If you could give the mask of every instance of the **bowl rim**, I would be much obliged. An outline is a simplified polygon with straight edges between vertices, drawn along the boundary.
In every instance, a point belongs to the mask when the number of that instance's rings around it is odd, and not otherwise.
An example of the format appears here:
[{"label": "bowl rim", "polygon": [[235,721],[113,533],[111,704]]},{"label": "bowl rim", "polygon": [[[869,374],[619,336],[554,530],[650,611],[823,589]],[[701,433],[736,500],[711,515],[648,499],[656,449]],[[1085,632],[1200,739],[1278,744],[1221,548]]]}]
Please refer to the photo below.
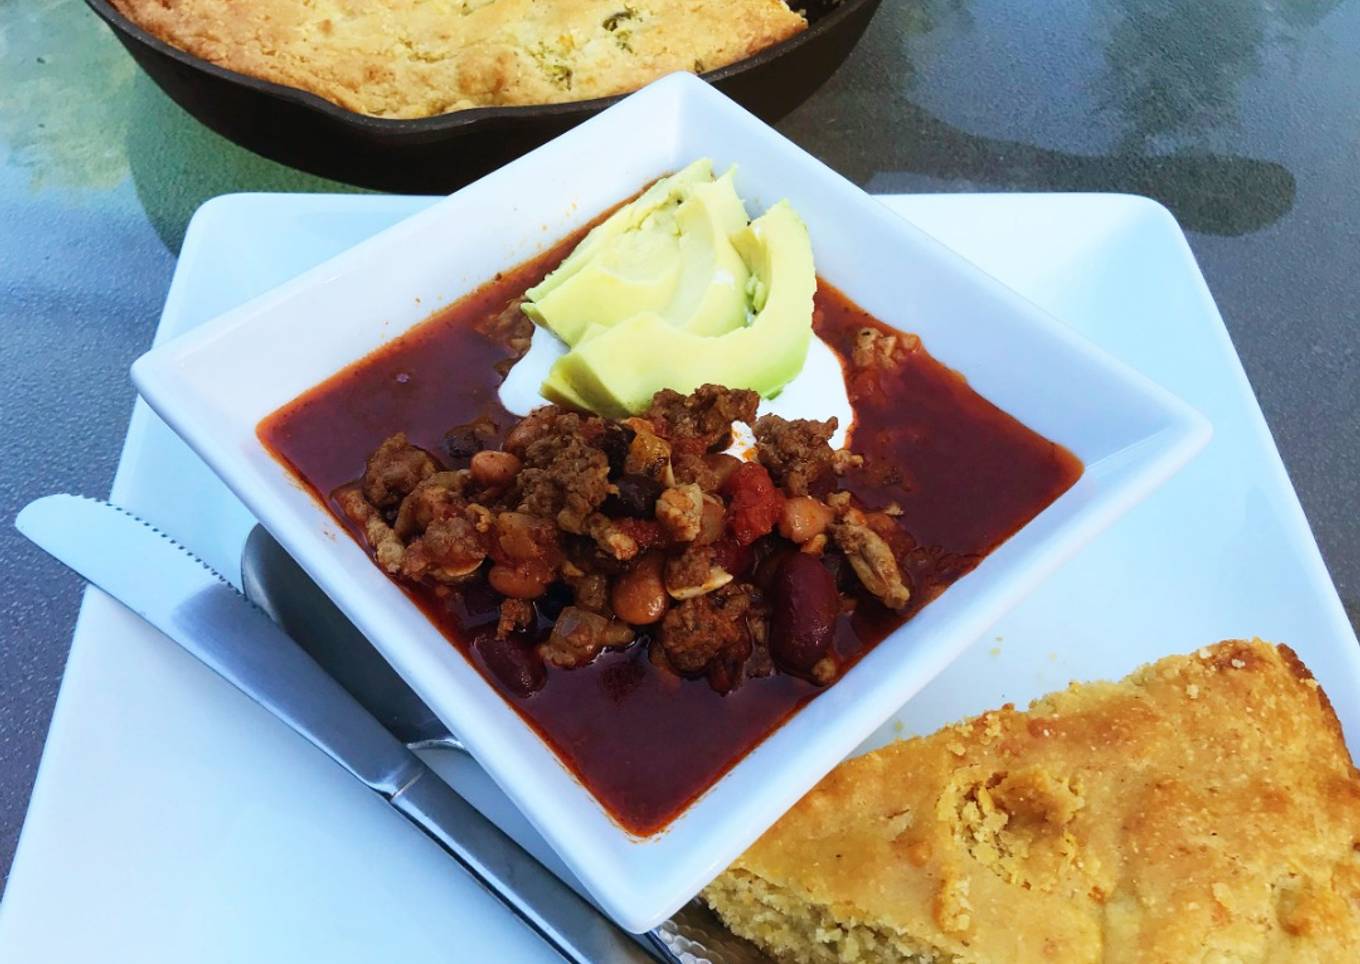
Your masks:
[{"label": "bowl rim", "polygon": [[[110,0],[84,0],[89,8],[116,32],[187,67],[219,79],[313,111],[354,131],[378,137],[396,134],[429,135],[503,125],[519,121],[583,117],[599,112],[635,92],[631,90],[608,96],[550,104],[473,107],[421,118],[385,118],[352,110],[303,88],[268,80],[218,65],[161,39],[118,10]],[[714,85],[749,73],[807,45],[865,7],[876,8],[882,0],[839,0],[835,7],[795,35],[730,64],[693,75]]]}]

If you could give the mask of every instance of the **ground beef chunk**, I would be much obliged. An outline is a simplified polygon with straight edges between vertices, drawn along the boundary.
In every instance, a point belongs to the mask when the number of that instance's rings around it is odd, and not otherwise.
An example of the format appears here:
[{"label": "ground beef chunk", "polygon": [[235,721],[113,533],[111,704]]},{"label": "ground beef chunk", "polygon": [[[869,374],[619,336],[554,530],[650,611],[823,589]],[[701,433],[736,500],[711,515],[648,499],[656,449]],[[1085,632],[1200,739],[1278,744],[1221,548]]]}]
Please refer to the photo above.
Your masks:
[{"label": "ground beef chunk", "polygon": [[534,326],[532,320],[525,315],[522,309],[523,297],[518,297],[510,300],[498,314],[485,319],[479,323],[479,330],[493,341],[503,346],[511,353],[511,357],[504,359],[496,364],[496,370],[503,375],[528,351],[532,338]]},{"label": "ground beef chunk", "polygon": [[400,432],[384,440],[368,460],[362,480],[362,494],[378,510],[395,509],[404,497],[414,490],[419,483],[439,471],[439,466],[430,454],[410,444],[405,434]]},{"label": "ground beef chunk", "polygon": [[609,464],[605,454],[588,443],[579,430],[546,435],[531,442],[523,449],[523,468],[517,477],[518,507],[520,511],[556,521],[564,531],[583,534],[588,519],[609,495]]},{"label": "ground beef chunk", "polygon": [[626,624],[574,606],[567,606],[559,615],[547,640],[542,644],[540,651],[544,660],[562,668],[576,668],[590,662],[603,648],[625,645],[634,639],[634,631]]},{"label": "ground beef chunk", "polygon": [[868,526],[848,521],[832,526],[832,534],[861,583],[889,609],[901,609],[909,602],[910,592],[902,578],[895,556],[886,541]]},{"label": "ground beef chunk", "polygon": [[501,639],[505,639],[517,632],[530,629],[535,623],[536,619],[535,610],[533,604],[524,600],[512,598],[506,598],[500,603],[498,624],[496,630],[496,636]]},{"label": "ground beef chunk", "polygon": [[585,533],[593,539],[601,551],[616,560],[623,561],[630,560],[638,554],[640,548],[637,541],[628,530],[625,524],[641,521],[632,519],[614,520],[601,513],[594,513],[586,519],[584,526]]},{"label": "ground beef chunk", "polygon": [[363,530],[365,539],[372,550],[380,567],[391,576],[400,573],[406,549],[403,542],[356,486],[352,484],[343,487],[333,495],[344,515]]},{"label": "ground beef chunk", "polygon": [[755,418],[760,396],[754,391],[742,389],[729,389],[706,383],[687,396],[664,388],[655,394],[646,416],[655,426],[658,434],[672,441],[698,440],[703,450],[717,450],[729,446],[732,421],[751,423]]},{"label": "ground beef chunk", "polygon": [[468,479],[467,471],[438,472],[421,481],[401,502],[394,525],[395,533],[403,539],[409,539],[423,532],[433,521],[461,513],[467,505],[463,495]]},{"label": "ground beef chunk", "polygon": [[696,484],[703,492],[715,492],[720,486],[718,475],[708,464],[702,451],[688,451],[683,449],[674,453],[672,457],[672,473],[676,485]]},{"label": "ground beef chunk", "polygon": [[674,599],[685,600],[711,592],[730,582],[734,574],[723,566],[719,548],[712,545],[690,545],[682,554],[669,558],[664,568],[664,581],[668,592]]},{"label": "ground beef chunk", "polygon": [[676,453],[672,459],[674,480],[676,484],[697,484],[706,493],[716,493],[722,489],[735,470],[743,463],[740,459],[725,453],[703,453],[683,450]]},{"label": "ground beef chunk", "polygon": [[455,583],[466,579],[479,568],[487,553],[487,538],[477,527],[475,518],[469,511],[454,516],[433,520],[421,535],[407,545],[401,568],[402,575],[412,581],[429,580],[442,583]]},{"label": "ground beef chunk", "polygon": [[597,613],[606,613],[609,607],[609,578],[600,574],[584,574],[586,575],[567,577],[566,582],[571,588],[575,605],[584,610]]},{"label": "ground beef chunk", "polygon": [[697,484],[686,484],[665,489],[655,503],[655,517],[674,542],[692,542],[700,535],[704,502],[702,489]]},{"label": "ground beef chunk", "polygon": [[605,421],[595,416],[584,415],[552,405],[546,405],[533,410],[509,430],[503,445],[503,449],[524,459],[527,449],[533,442],[555,435],[579,436],[591,444],[601,441],[605,431]]},{"label": "ground beef chunk", "polygon": [[771,414],[757,420],[753,427],[757,442],[757,458],[769,471],[776,483],[793,495],[806,495],[833,477],[843,459],[839,459],[829,444],[838,424],[836,417],[823,421],[801,419],[787,420]]},{"label": "ground beef chunk", "polygon": [[753,623],[762,622],[765,618],[757,591],[749,583],[728,585],[714,592],[685,601],[669,610],[662,622],[658,640],[667,664],[682,676],[695,677],[707,674],[715,688],[724,693],[734,687],[740,678],[740,668],[751,654],[753,645]]}]

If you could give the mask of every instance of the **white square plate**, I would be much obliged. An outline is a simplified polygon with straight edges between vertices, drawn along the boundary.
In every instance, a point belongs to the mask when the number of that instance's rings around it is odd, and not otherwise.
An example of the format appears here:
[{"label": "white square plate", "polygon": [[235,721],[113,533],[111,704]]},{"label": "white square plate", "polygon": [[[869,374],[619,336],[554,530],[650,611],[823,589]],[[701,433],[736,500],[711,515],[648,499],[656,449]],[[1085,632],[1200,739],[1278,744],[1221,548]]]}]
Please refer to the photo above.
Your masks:
[{"label": "white square plate", "polygon": [[[633,931],[651,928],[687,900],[848,752],[1058,564],[1169,476],[1208,440],[1208,424],[1197,413],[883,207],[702,82],[677,74],[655,84],[538,150],[277,289],[147,354],[134,365],[133,378],[145,399],[213,468],[461,739],[609,914]],[[883,321],[920,334],[930,353],[968,378],[975,389],[1034,429],[1074,451],[1087,466],[1078,483],[743,759],[662,833],[641,840],[623,831],[535,734],[352,540],[337,537],[332,518],[257,441],[256,426],[269,413],[509,266],[518,263],[656,177],[702,155],[738,167],[737,190],[758,211],[786,196],[808,224],[820,274]]]},{"label": "white square plate", "polygon": [[[336,964],[442,964],[450,958],[547,963],[558,959],[433,847],[322,755],[105,595],[86,595],[23,835],[0,908],[0,944],[7,959],[149,964],[326,961]],[[1139,198],[1092,195],[954,195],[880,198],[887,205],[1209,415],[1217,431],[1203,455],[1061,568],[874,734],[865,748],[1011,701],[1020,703],[1077,679],[1117,678],[1135,665],[1221,638],[1255,633],[1292,644],[1326,688],[1354,748],[1360,729],[1360,652],[1227,335],[1180,231],[1162,209]],[[422,198],[240,195],[206,205],[188,232],[156,340],[172,339],[432,203]],[[184,540],[220,571],[233,575],[252,516],[187,446],[138,401],[111,497]],[[488,815],[556,868],[561,863],[484,773],[458,753],[431,760]]]}]

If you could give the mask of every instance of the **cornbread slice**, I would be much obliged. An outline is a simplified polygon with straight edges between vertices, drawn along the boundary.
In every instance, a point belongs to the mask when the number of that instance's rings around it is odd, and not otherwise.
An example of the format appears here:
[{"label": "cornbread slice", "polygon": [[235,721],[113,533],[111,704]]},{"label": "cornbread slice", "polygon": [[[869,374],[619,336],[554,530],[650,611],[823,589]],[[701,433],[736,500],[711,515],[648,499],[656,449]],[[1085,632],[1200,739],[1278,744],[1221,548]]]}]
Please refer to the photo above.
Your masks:
[{"label": "cornbread slice", "polygon": [[803,30],[807,21],[779,0],[354,0],[112,0],[117,10],[166,42],[228,69],[312,92],[356,112],[394,118],[424,117],[476,106],[541,104],[588,99],[630,91],[672,71],[712,69],[734,62]]},{"label": "cornbread slice", "polygon": [[705,891],[703,896],[735,933],[748,937],[782,960],[802,962],[1151,962],[1360,961],[1360,781],[1327,698],[1291,650],[1257,641],[1229,641],[1144,667],[1122,682],[1078,685],[1038,700],[1024,713],[1008,707],[850,761],[837,768]]}]

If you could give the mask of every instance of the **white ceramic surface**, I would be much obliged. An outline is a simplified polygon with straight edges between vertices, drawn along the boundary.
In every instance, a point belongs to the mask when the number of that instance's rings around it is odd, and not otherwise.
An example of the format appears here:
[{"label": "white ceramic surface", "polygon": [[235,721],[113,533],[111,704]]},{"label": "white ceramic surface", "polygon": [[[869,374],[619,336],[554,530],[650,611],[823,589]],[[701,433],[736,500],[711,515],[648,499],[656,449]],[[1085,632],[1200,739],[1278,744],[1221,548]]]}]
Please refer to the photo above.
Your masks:
[{"label": "white ceramic surface", "polygon": [[[151,406],[202,456],[454,731],[605,909],[626,928],[652,927],[688,899],[869,733],[1063,560],[1173,473],[1208,440],[1208,425],[1197,413],[883,207],[702,82],[679,74],[658,82],[538,150],[315,269],[147,354],[133,368],[134,381]],[[261,418],[329,375],[658,176],[702,155],[738,165],[737,189],[756,212],[786,196],[808,224],[820,273],[883,321],[919,333],[934,356],[963,373],[977,390],[1036,430],[1073,450],[1088,466],[1077,484],[755,749],[660,834],[639,840],[620,829],[548,748],[353,541],[338,535],[332,519],[260,444],[254,431]]]},{"label": "white ceramic surface", "polygon": [[[464,960],[549,961],[557,960],[430,845],[302,741],[99,592],[85,599],[25,830],[0,909],[0,960],[124,964],[397,960],[417,964]],[[1354,748],[1360,735],[1360,653],[1217,312],[1175,223],[1156,205],[1127,196],[1004,196],[884,197],[884,202],[1107,349],[1190,401],[1215,422],[1215,437],[1201,457],[1065,565],[897,713],[865,746],[922,731],[1009,700],[1021,703],[1072,679],[1115,678],[1139,663],[1227,636],[1256,633],[1292,643],[1326,687]],[[254,195],[212,201],[189,231],[159,333],[162,340],[203,322],[431,203],[416,198]],[[252,517],[196,456],[139,402],[111,496],[183,539],[230,575]],[[454,753],[432,761],[487,813],[548,861],[553,855],[483,773]]]}]

